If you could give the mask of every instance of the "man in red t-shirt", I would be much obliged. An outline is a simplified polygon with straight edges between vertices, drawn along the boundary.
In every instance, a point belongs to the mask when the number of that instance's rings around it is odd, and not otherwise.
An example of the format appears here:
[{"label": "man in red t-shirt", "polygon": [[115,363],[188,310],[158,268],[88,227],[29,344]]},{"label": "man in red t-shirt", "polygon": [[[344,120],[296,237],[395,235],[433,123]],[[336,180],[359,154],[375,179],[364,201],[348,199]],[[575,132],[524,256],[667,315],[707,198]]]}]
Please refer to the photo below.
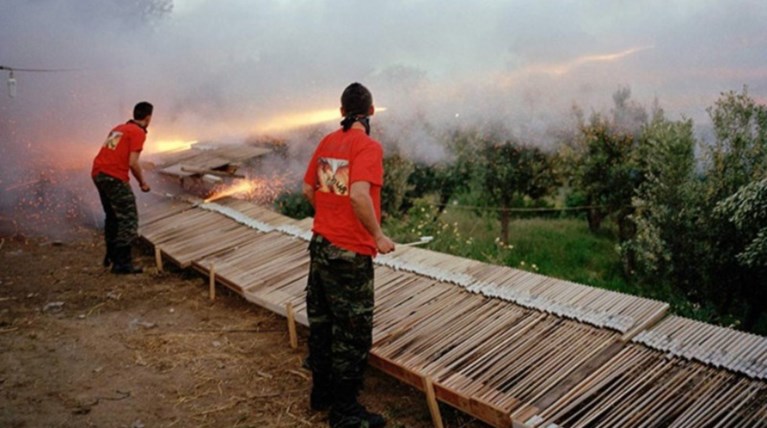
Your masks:
[{"label": "man in red t-shirt", "polygon": [[310,404],[314,410],[330,409],[329,420],[331,427],[382,427],[386,422],[381,415],[368,412],[357,400],[372,341],[374,298],[372,258],[378,253],[388,253],[395,249],[393,241],[384,234],[380,226],[381,213],[380,199],[383,182],[383,152],[380,144],[369,137],[369,117],[375,113],[371,94],[362,84],[354,83],[345,89],[341,97],[342,128],[326,136],[316,148],[304,176],[303,192],[315,209],[313,228],[314,234],[310,244],[310,269],[307,290],[307,309],[310,329],[309,356],[313,382]]},{"label": "man in red t-shirt", "polygon": [[134,107],[133,119],[112,129],[94,160],[91,175],[98,190],[103,209],[106,215],[105,228],[106,255],[104,259],[104,267],[112,265],[112,272],[119,274],[141,273],[142,269],[133,266],[131,250],[133,242],[137,236],[138,224],[138,216],[135,199],[129,180],[129,170],[133,174],[143,192],[150,192],[150,186],[145,182],[139,159],[153,111],[153,105],[147,102],[140,102]]}]

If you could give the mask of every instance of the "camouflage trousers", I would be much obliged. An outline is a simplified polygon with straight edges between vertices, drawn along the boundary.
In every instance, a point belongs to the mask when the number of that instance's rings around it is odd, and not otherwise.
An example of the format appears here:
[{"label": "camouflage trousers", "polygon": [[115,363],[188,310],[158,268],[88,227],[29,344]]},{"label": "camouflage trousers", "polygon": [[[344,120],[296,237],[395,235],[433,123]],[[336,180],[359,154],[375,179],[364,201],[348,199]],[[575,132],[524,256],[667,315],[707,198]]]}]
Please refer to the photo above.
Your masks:
[{"label": "camouflage trousers", "polygon": [[321,236],[315,234],[310,244],[311,261],[307,287],[307,310],[310,330],[309,345],[309,361],[315,381],[350,384],[360,386],[372,343],[372,335],[374,300],[374,275],[372,257],[339,248]]},{"label": "camouflage trousers", "polygon": [[138,216],[136,202],[130,184],[100,172],[94,179],[106,217],[105,222],[105,239],[107,248],[130,246],[137,236],[138,226]]}]

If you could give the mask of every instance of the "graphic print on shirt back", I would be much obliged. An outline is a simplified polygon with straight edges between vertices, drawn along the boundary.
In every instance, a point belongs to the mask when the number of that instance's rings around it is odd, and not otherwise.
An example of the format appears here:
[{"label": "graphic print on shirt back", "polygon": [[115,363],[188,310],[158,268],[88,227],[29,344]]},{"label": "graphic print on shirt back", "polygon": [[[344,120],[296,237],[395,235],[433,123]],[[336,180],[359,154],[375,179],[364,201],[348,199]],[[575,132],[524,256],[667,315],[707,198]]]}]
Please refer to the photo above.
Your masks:
[{"label": "graphic print on shirt back", "polygon": [[321,157],[318,159],[317,172],[317,190],[321,192],[337,194],[343,196],[348,196],[349,192],[349,161],[345,159],[327,158]]},{"label": "graphic print on shirt back", "polygon": [[122,132],[116,131],[111,131],[103,145],[105,147],[111,150],[115,150],[123,134]]}]

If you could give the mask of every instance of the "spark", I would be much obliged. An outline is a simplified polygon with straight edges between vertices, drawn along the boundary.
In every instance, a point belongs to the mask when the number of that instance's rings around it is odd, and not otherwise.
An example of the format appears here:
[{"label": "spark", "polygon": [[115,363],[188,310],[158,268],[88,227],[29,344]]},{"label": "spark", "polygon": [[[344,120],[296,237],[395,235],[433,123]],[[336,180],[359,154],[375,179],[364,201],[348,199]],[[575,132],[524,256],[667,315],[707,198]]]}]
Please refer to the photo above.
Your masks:
[{"label": "spark", "polygon": [[284,190],[285,184],[289,181],[284,177],[275,176],[267,178],[254,178],[235,180],[231,185],[224,185],[216,187],[208,197],[202,203],[207,203],[227,197],[234,197],[251,201],[266,202],[273,202],[276,197]]},{"label": "spark", "polygon": [[239,195],[248,195],[253,192],[258,190],[262,185],[261,180],[241,180],[229,186],[226,186],[217,190],[210,196],[204,200],[204,203],[208,203],[225,197]]}]

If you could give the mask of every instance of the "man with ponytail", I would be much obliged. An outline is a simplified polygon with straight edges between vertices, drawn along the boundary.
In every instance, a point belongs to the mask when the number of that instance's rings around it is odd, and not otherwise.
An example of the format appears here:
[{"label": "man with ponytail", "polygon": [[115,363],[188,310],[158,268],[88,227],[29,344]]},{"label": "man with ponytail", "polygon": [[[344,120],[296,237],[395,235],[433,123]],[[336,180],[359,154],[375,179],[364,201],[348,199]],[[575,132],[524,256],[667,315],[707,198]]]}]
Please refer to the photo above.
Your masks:
[{"label": "man with ponytail", "polygon": [[313,382],[310,403],[313,410],[330,410],[329,419],[331,427],[383,427],[386,423],[382,416],[368,411],[357,400],[372,341],[374,298],[372,258],[378,253],[388,253],[395,249],[393,241],[384,234],[380,226],[381,212],[380,198],[383,181],[383,152],[380,143],[371,138],[369,119],[375,112],[371,92],[358,82],[346,87],[341,97],[341,128],[327,135],[317,146],[304,176],[303,192],[315,210],[312,239],[309,247],[311,260],[307,289],[307,309],[310,329],[309,356]]}]

